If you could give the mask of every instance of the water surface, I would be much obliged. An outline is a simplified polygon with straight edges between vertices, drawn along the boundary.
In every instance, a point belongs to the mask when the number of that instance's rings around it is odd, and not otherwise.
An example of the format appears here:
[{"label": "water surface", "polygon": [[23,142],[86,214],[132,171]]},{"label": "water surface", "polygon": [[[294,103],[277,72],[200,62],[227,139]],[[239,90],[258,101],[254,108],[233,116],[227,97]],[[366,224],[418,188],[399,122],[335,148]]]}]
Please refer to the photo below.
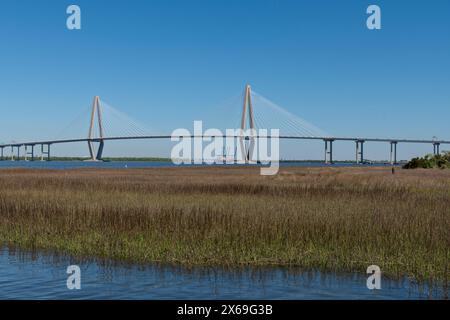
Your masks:
[{"label": "water surface", "polygon": [[[47,169],[63,169],[86,168],[134,168],[169,167],[177,167],[180,165],[176,165],[169,161],[113,161],[101,162],[79,161],[15,161],[5,160],[0,162],[0,168],[24,168]],[[331,165],[323,162],[281,162],[279,166],[290,166],[313,167],[344,167],[359,166],[357,167],[366,166],[390,166],[390,164],[374,163],[376,164],[358,164],[346,162],[338,162]],[[201,165],[181,165],[184,166],[215,166],[203,164]],[[225,166],[234,166],[232,164]]]},{"label": "water surface", "polygon": [[[381,290],[369,290],[366,286],[366,275],[361,273],[347,274],[340,274],[313,272],[305,272],[298,269],[276,268],[249,268],[235,269],[213,268],[189,268],[155,265],[141,265],[123,264],[105,261],[83,261],[70,257],[20,251],[3,247],[0,251],[0,298],[5,299],[425,299],[439,296],[406,280],[394,281],[382,277]],[[77,264],[81,270],[81,290],[67,290],[67,266]]]}]

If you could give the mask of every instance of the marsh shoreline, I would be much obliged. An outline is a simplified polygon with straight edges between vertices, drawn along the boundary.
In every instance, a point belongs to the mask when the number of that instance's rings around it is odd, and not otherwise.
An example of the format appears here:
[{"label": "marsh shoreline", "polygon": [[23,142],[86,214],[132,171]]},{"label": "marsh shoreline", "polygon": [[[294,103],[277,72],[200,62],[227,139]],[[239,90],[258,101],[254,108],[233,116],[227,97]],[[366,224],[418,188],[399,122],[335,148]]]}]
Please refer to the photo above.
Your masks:
[{"label": "marsh shoreline", "polygon": [[76,256],[87,256],[141,263],[164,263],[194,266],[287,266],[334,272],[360,272],[373,264],[380,266],[382,272],[394,278],[408,277],[418,281],[435,281],[447,283],[449,274],[450,241],[448,233],[450,229],[450,175],[448,171],[436,170],[397,170],[394,176],[389,168],[327,168],[283,167],[278,175],[271,177],[260,176],[258,167],[184,167],[180,168],[39,170],[29,169],[2,169],[0,177],[0,242],[25,249],[53,251]]}]

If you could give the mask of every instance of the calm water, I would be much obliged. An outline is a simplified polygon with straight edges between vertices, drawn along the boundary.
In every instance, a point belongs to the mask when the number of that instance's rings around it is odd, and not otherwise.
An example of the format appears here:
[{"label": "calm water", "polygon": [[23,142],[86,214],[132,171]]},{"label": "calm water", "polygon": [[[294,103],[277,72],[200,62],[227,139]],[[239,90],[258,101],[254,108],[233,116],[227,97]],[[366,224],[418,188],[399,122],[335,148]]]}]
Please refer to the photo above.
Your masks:
[{"label": "calm water", "polygon": [[[366,276],[362,274],[325,274],[317,272],[302,272],[298,270],[277,268],[229,270],[218,268],[201,268],[189,269],[177,267],[150,265],[128,265],[108,262],[82,261],[65,256],[58,256],[39,253],[32,253],[3,248],[0,252],[0,298],[5,299],[425,299],[430,298],[428,290],[421,288],[406,281],[393,281],[383,278],[381,283],[382,289],[371,291],[366,288]],[[69,290],[66,285],[67,277],[66,271],[68,266],[74,264],[79,265],[81,272],[81,290]],[[439,297],[439,293],[432,293],[434,298]]]},{"label": "calm water", "polygon": [[[54,169],[92,168],[135,168],[158,167],[173,167],[177,166],[170,162],[146,161],[122,161],[100,162],[70,161],[12,161],[7,160],[3,161],[0,161],[0,168],[31,168]],[[332,165],[326,164],[322,162],[282,162],[279,166],[293,166],[316,167],[323,167],[336,166],[341,167],[358,166],[362,166],[351,163],[335,163]],[[387,164],[364,164],[364,166],[391,166]],[[193,165],[184,165],[187,166],[195,166]]]},{"label": "calm water", "polygon": [[[425,299],[430,298],[430,290],[418,286],[406,280],[396,281],[382,278],[382,289],[373,291],[366,288],[366,274],[326,274],[318,272],[304,272],[294,269],[271,268],[257,269],[252,268],[233,270],[218,268],[199,268],[189,269],[180,267],[153,265],[128,265],[102,261],[81,261],[71,257],[19,251],[3,248],[0,252],[0,298],[7,299]],[[90,167],[115,168],[169,167],[174,165],[169,162],[102,162],[98,163],[77,161],[26,162],[0,161],[0,167],[6,168],[17,167],[63,169]],[[81,290],[68,290],[66,284],[67,276],[66,272],[68,265],[78,264],[81,269]],[[285,166],[325,166],[321,163],[292,162],[281,164]],[[431,293],[431,297],[443,297],[442,293],[438,290]],[[333,166],[349,166],[352,164],[342,163]]]}]

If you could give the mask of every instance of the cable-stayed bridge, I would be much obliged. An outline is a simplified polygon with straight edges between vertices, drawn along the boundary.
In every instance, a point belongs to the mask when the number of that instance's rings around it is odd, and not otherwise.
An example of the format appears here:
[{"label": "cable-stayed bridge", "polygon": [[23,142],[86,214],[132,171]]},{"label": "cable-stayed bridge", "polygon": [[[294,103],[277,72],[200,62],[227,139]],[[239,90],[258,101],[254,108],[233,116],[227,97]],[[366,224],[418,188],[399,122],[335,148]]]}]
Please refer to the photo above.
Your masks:
[{"label": "cable-stayed bridge", "polygon": [[[450,144],[450,140],[430,139],[432,140],[364,137],[352,137],[334,136],[327,133],[297,116],[289,112],[255,92],[254,92],[248,84],[239,99],[243,106],[238,109],[238,121],[225,127],[231,129],[241,129],[244,133],[220,136],[224,138],[234,138],[243,141],[251,141],[262,138],[256,133],[258,129],[279,129],[279,139],[292,140],[315,140],[324,142],[324,162],[333,164],[333,141],[346,141],[355,143],[355,163],[364,163],[364,143],[370,142],[386,143],[390,145],[390,162],[393,164],[397,163],[397,144],[405,143],[429,144],[433,146],[433,154],[440,154],[440,144]],[[151,132],[123,113],[109,105],[96,96],[89,111],[89,121],[83,121],[88,127],[88,131],[80,130],[74,136],[58,138],[5,143],[0,144],[0,160],[18,160],[22,158],[26,160],[51,160],[51,145],[82,142],[87,144],[90,157],[89,161],[101,161],[106,141],[131,140],[172,139],[172,134]],[[218,136],[203,134],[182,135],[185,138],[216,138]],[[121,126],[125,128],[119,133],[114,133],[114,128]],[[80,137],[81,131],[88,134]],[[226,117],[233,118],[230,113]]]}]

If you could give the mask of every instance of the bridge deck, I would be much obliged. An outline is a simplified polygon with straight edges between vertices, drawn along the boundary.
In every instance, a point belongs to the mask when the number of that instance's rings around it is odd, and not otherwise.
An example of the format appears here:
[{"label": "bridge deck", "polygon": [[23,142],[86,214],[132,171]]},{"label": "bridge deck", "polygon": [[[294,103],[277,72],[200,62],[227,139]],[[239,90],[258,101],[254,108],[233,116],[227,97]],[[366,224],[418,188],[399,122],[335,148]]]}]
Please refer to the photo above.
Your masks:
[{"label": "bridge deck", "polygon": [[[98,138],[85,138],[71,139],[53,140],[31,141],[17,142],[5,144],[0,144],[0,148],[13,147],[40,145],[46,145],[66,143],[87,142],[111,141],[116,140],[128,140],[151,139],[169,139],[173,137],[170,135],[153,135],[151,136],[122,136]],[[348,137],[318,137],[296,136],[279,136],[280,139],[305,140],[343,141],[382,142],[413,143],[440,144],[450,144],[450,140],[431,140],[409,139],[381,138]],[[189,136],[182,136],[180,137],[201,138],[205,137],[210,138],[217,136],[199,135],[201,136],[191,135]],[[238,135],[228,136],[224,134],[223,138],[239,138],[243,136]],[[260,138],[260,136],[254,136],[254,138]]]}]

